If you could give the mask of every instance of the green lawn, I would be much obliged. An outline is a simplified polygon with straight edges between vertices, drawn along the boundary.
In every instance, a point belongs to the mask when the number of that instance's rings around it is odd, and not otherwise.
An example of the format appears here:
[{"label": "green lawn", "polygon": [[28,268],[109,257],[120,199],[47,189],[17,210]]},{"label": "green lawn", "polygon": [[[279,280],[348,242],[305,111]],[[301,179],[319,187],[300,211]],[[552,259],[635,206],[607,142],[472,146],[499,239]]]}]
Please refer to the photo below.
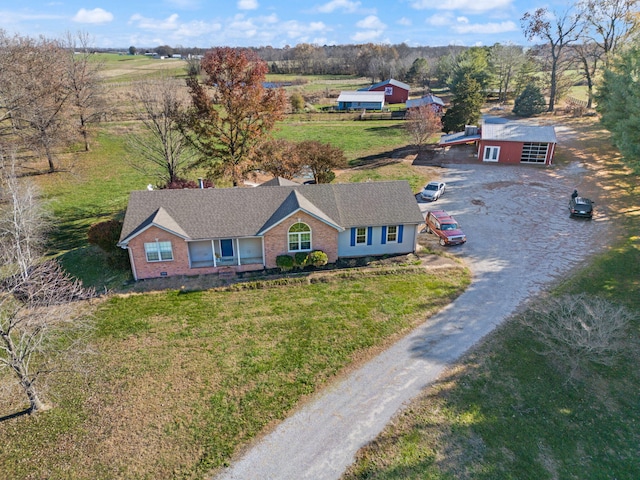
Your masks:
[{"label": "green lawn", "polygon": [[[88,478],[201,478],[209,469],[227,464],[232,454],[271,425],[285,417],[300,401],[331,381],[348,366],[364,360],[450,302],[469,283],[469,273],[460,267],[431,274],[413,269],[385,271],[381,266],[375,276],[354,272],[310,282],[304,277],[285,285],[253,282],[249,291],[167,291],[162,293],[111,297],[95,313],[97,328],[90,343],[92,353],[85,357],[87,377],[65,374],[57,377],[49,396],[57,408],[36,417],[21,417],[0,423],[0,471],[11,473],[11,478],[83,479]],[[3,413],[21,410],[19,403]]]},{"label": "green lawn", "polygon": [[335,114],[337,121],[281,122],[274,134],[277,138],[284,138],[294,141],[298,141],[312,139],[324,143],[330,143],[335,146],[343,149],[348,160],[351,164],[357,164],[366,161],[367,157],[383,154],[392,154],[394,150],[406,146],[409,141],[401,121],[354,121],[355,115],[349,115],[349,120],[343,121],[344,114]]}]

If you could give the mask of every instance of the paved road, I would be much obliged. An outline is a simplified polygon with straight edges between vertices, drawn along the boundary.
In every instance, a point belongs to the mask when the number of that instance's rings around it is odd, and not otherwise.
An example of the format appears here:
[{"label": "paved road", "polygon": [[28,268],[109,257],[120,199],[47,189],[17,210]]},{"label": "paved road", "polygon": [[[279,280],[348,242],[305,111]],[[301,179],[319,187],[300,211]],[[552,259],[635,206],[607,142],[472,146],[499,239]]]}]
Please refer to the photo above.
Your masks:
[{"label": "paved road", "polygon": [[443,208],[455,216],[468,236],[467,244],[447,250],[466,260],[473,273],[473,280],[470,286],[457,300],[389,349],[310,402],[249,450],[243,457],[219,475],[219,480],[257,479],[338,479],[352,462],[358,449],[375,438],[394,415],[437,378],[446,367],[511,314],[530,296],[577,265],[589,255],[606,246],[609,223],[603,210],[591,221],[569,218],[567,205],[570,193],[581,186],[588,173],[581,164],[576,163],[564,168],[465,164],[449,165],[442,169],[442,177],[448,185],[445,195],[433,204],[420,204],[422,210]]}]

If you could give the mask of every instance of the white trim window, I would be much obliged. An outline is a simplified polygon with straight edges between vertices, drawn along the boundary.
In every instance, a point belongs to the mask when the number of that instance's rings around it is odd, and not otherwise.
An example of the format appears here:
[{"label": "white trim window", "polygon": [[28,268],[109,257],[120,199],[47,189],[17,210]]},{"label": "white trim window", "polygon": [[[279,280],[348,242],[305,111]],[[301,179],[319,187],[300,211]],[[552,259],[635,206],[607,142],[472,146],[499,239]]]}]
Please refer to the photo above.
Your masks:
[{"label": "white trim window", "polygon": [[355,244],[358,245],[366,245],[368,242],[368,229],[365,227],[359,227],[356,229],[355,238]]},{"label": "white trim window", "polygon": [[288,244],[289,252],[307,251],[311,251],[311,228],[305,223],[301,222],[297,222],[290,227],[288,233]]},{"label": "white trim window", "polygon": [[397,243],[398,239],[398,226],[394,225],[392,226],[387,226],[387,234],[386,243]]},{"label": "white trim window", "polygon": [[485,146],[484,152],[483,161],[488,162],[496,162],[499,160],[499,156],[500,148],[499,146]]},{"label": "white trim window", "polygon": [[152,262],[169,261],[173,260],[172,245],[170,241],[154,241],[156,242],[145,243],[144,245],[147,262]]}]

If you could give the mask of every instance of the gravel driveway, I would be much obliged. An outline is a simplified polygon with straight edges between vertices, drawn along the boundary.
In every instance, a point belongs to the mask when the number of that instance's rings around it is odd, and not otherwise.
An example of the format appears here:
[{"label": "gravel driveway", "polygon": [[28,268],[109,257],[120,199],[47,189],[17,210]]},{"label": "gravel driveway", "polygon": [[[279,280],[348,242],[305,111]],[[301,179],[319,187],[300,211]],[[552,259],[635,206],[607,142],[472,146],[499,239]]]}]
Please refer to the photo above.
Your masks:
[{"label": "gravel driveway", "polygon": [[[467,235],[467,244],[457,247],[448,247],[447,251],[463,259],[474,273],[471,285],[457,300],[389,349],[308,403],[250,449],[233,465],[220,473],[218,479],[338,479],[352,462],[358,449],[375,438],[394,415],[440,375],[444,369],[512,313],[528,298],[575,267],[587,257],[605,247],[609,236],[606,212],[596,202],[596,214],[592,221],[569,218],[567,206],[573,188],[581,189],[589,172],[578,162],[565,167],[514,166],[473,164],[446,164],[440,173],[448,186],[445,195],[435,203],[419,203],[422,210],[442,208],[454,215]],[[423,234],[420,239],[441,249],[433,235]]]}]

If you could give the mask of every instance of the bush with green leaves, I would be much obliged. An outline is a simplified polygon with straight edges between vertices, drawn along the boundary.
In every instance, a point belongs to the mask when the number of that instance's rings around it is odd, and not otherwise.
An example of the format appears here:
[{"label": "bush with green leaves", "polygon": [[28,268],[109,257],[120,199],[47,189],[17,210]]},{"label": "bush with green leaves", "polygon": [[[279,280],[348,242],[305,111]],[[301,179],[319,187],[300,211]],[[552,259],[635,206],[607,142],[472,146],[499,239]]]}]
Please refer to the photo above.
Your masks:
[{"label": "bush with green leaves", "polygon": [[545,100],[539,88],[533,84],[528,84],[515,101],[513,111],[514,114],[524,117],[530,117],[544,112],[547,108]]},{"label": "bush with green leaves", "polygon": [[320,250],[316,250],[309,253],[307,257],[307,264],[316,267],[325,266],[328,262],[328,257],[326,253]]},{"label": "bush with green leaves", "polygon": [[287,271],[291,270],[294,266],[294,259],[292,256],[288,255],[280,255],[276,257],[276,265],[283,271]]},{"label": "bush with green leaves", "polygon": [[294,264],[299,268],[303,268],[307,265],[308,257],[308,253],[306,252],[296,252],[294,256]]}]

